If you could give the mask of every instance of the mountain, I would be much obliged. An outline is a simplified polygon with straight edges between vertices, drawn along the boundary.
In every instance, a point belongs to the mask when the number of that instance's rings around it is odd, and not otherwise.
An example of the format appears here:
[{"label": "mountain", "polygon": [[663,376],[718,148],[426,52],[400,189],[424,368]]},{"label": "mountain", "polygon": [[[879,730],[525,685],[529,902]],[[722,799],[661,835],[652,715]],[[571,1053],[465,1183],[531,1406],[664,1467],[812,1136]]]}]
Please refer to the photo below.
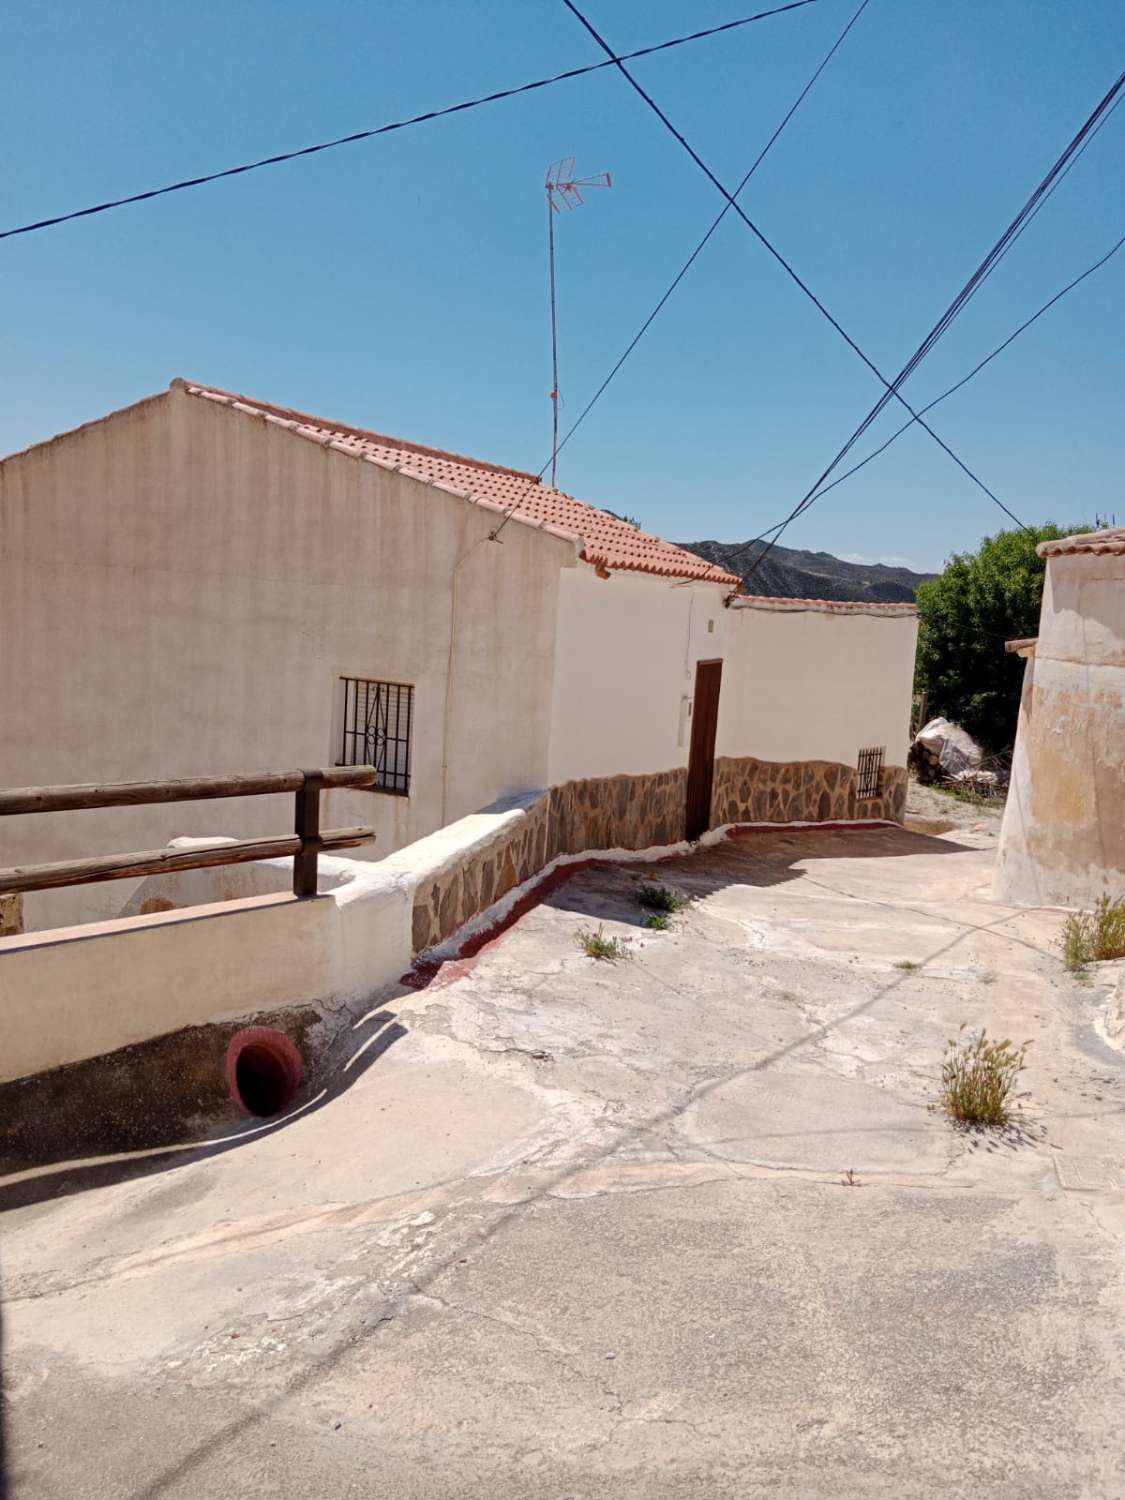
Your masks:
[{"label": "mountain", "polygon": [[[913,602],[918,585],[938,575],[880,563],[862,564],[843,561],[828,553],[786,548],[780,545],[772,547],[748,584],[749,592],[764,596],[825,599],[864,602]],[[744,551],[745,543],[706,541],[676,543],[683,548],[744,578],[764,548],[758,541]]]}]

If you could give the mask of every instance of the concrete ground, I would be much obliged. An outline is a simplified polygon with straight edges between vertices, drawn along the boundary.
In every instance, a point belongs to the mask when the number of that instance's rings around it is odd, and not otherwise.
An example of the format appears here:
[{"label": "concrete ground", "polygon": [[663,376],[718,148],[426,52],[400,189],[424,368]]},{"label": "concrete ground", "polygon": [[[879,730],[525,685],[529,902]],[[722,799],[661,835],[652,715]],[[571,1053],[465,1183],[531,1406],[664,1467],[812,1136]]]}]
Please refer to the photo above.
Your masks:
[{"label": "concrete ground", "polygon": [[[659,876],[695,899],[665,933],[642,929],[635,891],[648,866],[597,867],[575,877],[469,964],[448,966],[426,990],[400,990],[345,1030],[333,1089],[285,1123],[182,1152],[22,1177],[3,1188],[4,1325],[13,1490],[18,1497],[371,1496],[558,1500],[741,1497],[1125,1497],[1125,1061],[1100,1030],[1109,1004],[1106,971],[1083,984],[1066,975],[1052,949],[1060,915],[1001,907],[988,900],[993,838],[968,828],[936,839],[890,829],[756,834],[658,867]],[[931,1110],[944,1042],[962,1023],[1030,1041],[1025,1126],[1000,1138],[961,1133]],[[629,953],[616,964],[586,958],[575,935],[600,927]]]}]

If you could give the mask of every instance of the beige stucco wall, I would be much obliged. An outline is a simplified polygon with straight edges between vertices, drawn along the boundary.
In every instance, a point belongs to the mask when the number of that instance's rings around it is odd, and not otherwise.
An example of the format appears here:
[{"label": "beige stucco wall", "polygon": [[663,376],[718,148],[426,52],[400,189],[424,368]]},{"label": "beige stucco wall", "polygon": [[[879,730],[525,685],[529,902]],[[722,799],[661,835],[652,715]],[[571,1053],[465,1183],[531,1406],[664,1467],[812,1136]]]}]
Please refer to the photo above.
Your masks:
[{"label": "beige stucco wall", "polygon": [[621,571],[601,580],[590,565],[583,563],[560,578],[558,640],[551,719],[549,782],[555,785],[574,779],[667,770],[686,763],[690,733],[686,709],[694,687],[696,660],[722,656],[726,616],[722,588]]},{"label": "beige stucco wall", "polygon": [[918,619],[914,615],[739,607],[729,611],[729,665],[724,664],[717,753],[780,762],[819,760],[855,766],[860,747],[885,746],[885,764],[904,767],[908,748]]},{"label": "beige stucco wall", "polygon": [[[327,449],[268,422],[175,390],[0,464],[0,785],[134,780],[331,764],[339,755],[334,699],[340,674],[413,683],[415,717],[411,797],[337,791],[326,798],[324,826],[372,823],[379,837],[371,856],[380,857],[514,790],[545,784],[558,575],[575,557],[572,543],[514,522],[490,543],[497,515],[400,475]],[[0,865],[163,846],[175,834],[286,832],[292,820],[292,798],[36,816],[0,823]],[[119,910],[132,888],[114,883],[28,897],[30,926],[94,918]]]},{"label": "beige stucco wall", "polygon": [[860,747],[885,745],[887,765],[906,765],[918,620],[912,615],[724,606],[725,588],[616,572],[604,581],[582,563],[560,579],[558,648],[551,722],[549,778],[552,785],[576,778],[653,772],[687,766],[690,743],[690,708],[698,660],[723,659],[716,754],[781,762],[820,760],[855,765]]},{"label": "beige stucco wall", "polygon": [[999,844],[994,890],[999,899],[1024,904],[1088,907],[1101,895],[1125,896],[1125,555],[1078,554],[1048,557],[1038,641],[1026,667],[1010,787]]}]

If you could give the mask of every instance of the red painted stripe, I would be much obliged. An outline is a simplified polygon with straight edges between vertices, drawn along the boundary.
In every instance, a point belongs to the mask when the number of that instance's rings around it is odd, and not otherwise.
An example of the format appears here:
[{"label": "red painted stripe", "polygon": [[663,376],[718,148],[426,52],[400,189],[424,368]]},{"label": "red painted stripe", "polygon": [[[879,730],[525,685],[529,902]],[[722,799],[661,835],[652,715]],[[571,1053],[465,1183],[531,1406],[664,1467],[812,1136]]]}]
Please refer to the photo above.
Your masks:
[{"label": "red painted stripe", "polygon": [[[505,914],[468,937],[451,959],[441,960],[421,956],[400,980],[403,985],[416,990],[424,989],[436,983],[441,986],[454,982],[470,971],[476,958],[524,915],[577,874],[598,865],[618,864],[620,862],[589,858],[558,866],[532,883]],[[854,830],[896,828],[902,826],[890,820],[826,821],[802,827],[790,824],[752,824],[732,825],[728,830],[728,837],[744,838],[755,834],[787,831],[795,834],[819,832],[825,830]],[[665,859],[686,858],[697,852],[698,845],[669,855]]]}]

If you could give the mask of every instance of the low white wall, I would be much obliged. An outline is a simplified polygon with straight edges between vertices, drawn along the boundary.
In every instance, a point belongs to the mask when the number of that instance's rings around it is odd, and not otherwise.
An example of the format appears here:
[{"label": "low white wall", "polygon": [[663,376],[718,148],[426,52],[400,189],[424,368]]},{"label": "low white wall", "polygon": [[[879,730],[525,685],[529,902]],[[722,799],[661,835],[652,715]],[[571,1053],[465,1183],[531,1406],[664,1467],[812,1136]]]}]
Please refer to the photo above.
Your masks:
[{"label": "low white wall", "polygon": [[309,1004],[330,1011],[371,996],[409,969],[412,958],[412,915],[416,889],[512,830],[544,794],[536,791],[466,817],[377,864],[332,857],[320,859],[321,896],[299,901],[289,893],[293,862],[279,860],[153,877],[141,883],[129,903],[137,913],[144,904],[171,901],[175,907],[81,926],[0,938],[0,1082],[76,1062],[182,1028]]},{"label": "low white wall", "polygon": [[0,939],[0,1082],[74,1062],[185,1027],[310,1004],[330,1010],[370,993],[410,965],[410,894],[369,874],[377,868],[352,861],[335,890],[309,901],[280,892]]}]

